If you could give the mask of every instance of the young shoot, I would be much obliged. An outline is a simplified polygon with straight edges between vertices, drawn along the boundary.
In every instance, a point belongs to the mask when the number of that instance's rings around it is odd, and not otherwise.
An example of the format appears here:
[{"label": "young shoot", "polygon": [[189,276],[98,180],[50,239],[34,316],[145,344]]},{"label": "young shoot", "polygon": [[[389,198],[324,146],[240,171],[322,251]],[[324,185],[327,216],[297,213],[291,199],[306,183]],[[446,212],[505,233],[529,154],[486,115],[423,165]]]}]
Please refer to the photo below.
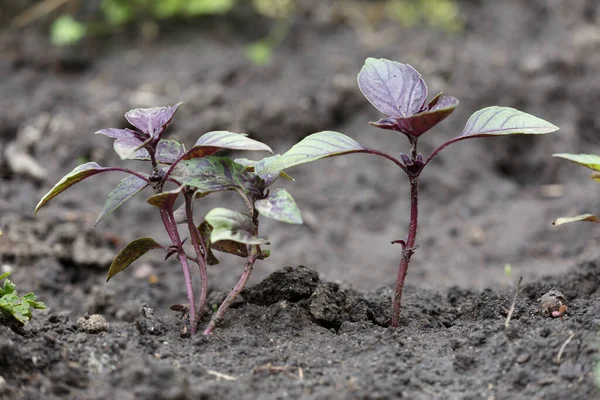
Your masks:
[{"label": "young shoot", "polygon": [[397,157],[375,149],[365,147],[341,133],[330,131],[319,132],[308,136],[274,161],[256,169],[260,173],[270,173],[324,158],[351,153],[366,153],[383,157],[391,161],[407,175],[410,188],[410,221],[406,238],[391,242],[401,246],[401,253],[394,294],[391,327],[398,327],[402,294],[406,276],[411,258],[417,248],[416,243],[418,220],[418,204],[419,198],[418,183],[421,172],[441,150],[453,143],[472,138],[489,137],[517,134],[545,134],[559,130],[556,126],[532,115],[507,107],[492,106],[476,111],[468,120],[462,132],[455,137],[441,144],[429,156],[423,156],[418,149],[418,141],[421,136],[451,114],[460,102],[455,97],[438,94],[427,102],[428,89],[420,74],[410,65],[383,59],[368,58],[358,76],[358,85],[362,93],[372,105],[384,115],[383,119],[370,123],[377,128],[395,131],[405,136],[410,144],[408,154],[400,153]]}]

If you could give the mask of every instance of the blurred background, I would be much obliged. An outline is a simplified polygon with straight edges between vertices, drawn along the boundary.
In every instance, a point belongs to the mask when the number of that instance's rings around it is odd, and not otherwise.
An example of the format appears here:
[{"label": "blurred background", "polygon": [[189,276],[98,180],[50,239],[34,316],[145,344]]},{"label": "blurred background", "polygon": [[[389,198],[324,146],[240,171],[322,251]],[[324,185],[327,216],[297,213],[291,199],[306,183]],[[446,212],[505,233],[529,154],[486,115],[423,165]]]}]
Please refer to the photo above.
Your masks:
[{"label": "blurred background", "polygon": [[[397,154],[408,149],[405,138],[367,125],[380,116],[359,92],[355,79],[366,57],[382,57],[413,65],[425,78],[431,97],[441,91],[462,101],[452,116],[421,138],[420,149],[424,154],[459,133],[472,112],[490,105],[512,106],[560,126],[560,132],[540,137],[514,137],[468,140],[446,148],[422,176],[419,245],[409,272],[408,285],[439,289],[457,285],[474,288],[512,284],[522,274],[526,280],[571,269],[583,252],[598,246],[600,231],[594,224],[576,224],[553,228],[551,223],[556,217],[600,210],[598,188],[584,169],[550,156],[557,152],[600,152],[600,3],[595,0],[508,0],[501,2],[470,0],[42,0],[0,0],[0,229],[0,259],[3,270],[14,270],[14,280],[35,289],[63,295],[80,293],[97,299],[116,296],[124,301],[181,301],[184,297],[180,268],[173,259],[163,265],[162,255],[148,255],[108,284],[102,282],[113,256],[129,241],[146,235],[167,242],[156,210],[144,204],[149,192],[137,196],[94,229],[93,224],[106,196],[123,176],[107,173],[88,179],[55,199],[34,218],[32,212],[40,197],[76,165],[93,160],[104,166],[121,164],[108,138],[92,134],[103,127],[127,127],[123,114],[131,108],[160,106],[183,102],[166,135],[191,146],[201,134],[215,129],[245,132],[281,153],[306,135],[323,130],[338,130],[365,145]],[[256,264],[253,283],[285,265],[305,265],[317,269],[324,276],[366,291],[394,284],[401,248],[389,242],[405,237],[408,223],[408,186],[405,176],[391,162],[374,156],[350,155],[289,169],[296,182],[278,182],[292,193],[303,212],[305,226],[293,226],[262,219],[262,234],[270,235],[272,257]],[[243,259],[223,255],[220,264],[210,268],[211,288],[220,292],[231,288],[241,272]],[[244,208],[234,194],[222,193],[199,200],[196,207],[198,218],[217,205]],[[147,168],[142,162],[125,162],[129,168]]]}]

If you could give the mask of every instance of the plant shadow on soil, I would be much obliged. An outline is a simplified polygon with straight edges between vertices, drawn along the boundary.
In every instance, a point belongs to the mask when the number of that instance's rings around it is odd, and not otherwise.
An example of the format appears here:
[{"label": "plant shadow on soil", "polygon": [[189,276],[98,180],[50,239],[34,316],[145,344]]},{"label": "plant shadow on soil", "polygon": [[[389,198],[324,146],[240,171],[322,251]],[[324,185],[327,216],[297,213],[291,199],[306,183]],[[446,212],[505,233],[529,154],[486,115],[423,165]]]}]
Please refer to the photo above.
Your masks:
[{"label": "plant shadow on soil", "polygon": [[[56,50],[48,47],[46,30],[35,28],[0,37],[0,215],[0,265],[13,268],[12,277],[22,291],[34,290],[49,307],[24,328],[14,330],[0,324],[0,398],[171,399],[259,399],[520,398],[584,399],[596,397],[592,375],[600,325],[598,230],[583,224],[551,230],[550,223],[557,216],[597,211],[600,203],[583,170],[550,157],[553,152],[600,152],[597,117],[600,67],[599,5],[597,1],[459,2],[465,29],[455,35],[426,28],[404,29],[389,23],[372,32],[354,24],[352,10],[332,9],[330,1],[305,0],[271,67],[254,67],[244,58],[245,45],[261,31],[245,14],[162,27],[157,42],[136,41],[128,32],[87,42],[73,49]],[[265,221],[260,224],[272,239],[273,256],[257,265],[250,286],[211,337],[181,338],[184,322],[166,309],[184,298],[180,266],[148,257],[107,284],[103,282],[112,258],[128,241],[154,233],[160,224],[153,210],[146,211],[145,195],[134,198],[95,230],[91,228],[105,197],[122,176],[108,176],[74,186],[70,197],[60,196],[33,220],[31,214],[38,199],[82,158],[107,166],[119,163],[109,142],[92,133],[103,127],[124,127],[123,113],[129,109],[184,102],[167,134],[191,146],[201,133],[223,129],[246,132],[281,152],[306,135],[321,130],[338,130],[371,147],[406,152],[406,143],[366,125],[378,116],[356,88],[356,74],[369,55],[407,62],[422,72],[433,94],[442,89],[462,102],[441,130],[422,136],[424,154],[461,129],[471,112],[488,105],[514,106],[561,126],[561,131],[546,138],[503,138],[461,143],[439,155],[421,178],[420,248],[409,271],[400,327],[395,333],[386,328],[391,307],[391,281],[396,273],[399,250],[388,242],[403,236],[408,222],[407,184],[392,163],[366,156],[341,158],[290,171],[297,181],[286,184],[303,211],[307,226],[292,227]],[[217,304],[238,279],[239,259],[225,259],[210,271],[210,304]],[[553,287],[563,291],[569,308],[562,320],[542,316],[536,300]],[[509,329],[503,327],[514,294],[502,267],[508,261],[525,282]],[[92,334],[79,329],[77,319],[86,313],[103,315],[110,323],[108,331]],[[207,197],[201,207],[241,205],[226,196]],[[277,269],[301,263],[311,268]],[[23,166],[15,155],[33,162]]]}]

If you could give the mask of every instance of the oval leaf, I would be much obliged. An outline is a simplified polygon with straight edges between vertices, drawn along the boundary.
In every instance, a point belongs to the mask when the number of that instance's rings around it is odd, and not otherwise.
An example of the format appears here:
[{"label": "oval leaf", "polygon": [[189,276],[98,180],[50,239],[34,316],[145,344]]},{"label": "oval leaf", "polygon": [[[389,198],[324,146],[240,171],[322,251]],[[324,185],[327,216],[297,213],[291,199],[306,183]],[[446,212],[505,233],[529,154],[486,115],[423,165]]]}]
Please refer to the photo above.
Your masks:
[{"label": "oval leaf", "polygon": [[552,225],[557,226],[568,223],[582,221],[586,221],[600,223],[600,219],[596,216],[591,214],[583,214],[573,217],[563,217],[559,218],[552,222]]},{"label": "oval leaf", "polygon": [[125,118],[134,126],[144,133],[148,135],[152,138],[156,138],[160,139],[160,136],[173,117],[178,108],[183,103],[179,103],[173,106],[134,109],[129,111],[125,114]]},{"label": "oval leaf", "polygon": [[514,134],[546,134],[560,129],[552,124],[544,120],[531,115],[509,107],[504,107],[492,106],[477,111],[469,118],[463,131],[457,138],[496,136]]},{"label": "oval leaf", "polygon": [[243,150],[256,151],[267,151],[272,153],[272,149],[268,145],[247,137],[246,134],[237,133],[226,131],[213,131],[205,134],[200,137],[195,144],[194,147],[187,152],[184,158],[185,160],[203,157],[210,155],[221,149]]},{"label": "oval leaf", "polygon": [[414,136],[419,136],[426,132],[450,115],[458,105],[459,101],[455,98],[451,96],[443,96],[441,99],[437,100],[435,105],[430,109],[408,117],[396,119],[398,127],[400,131]]},{"label": "oval leaf", "polygon": [[77,183],[89,177],[102,172],[110,171],[112,169],[108,168],[100,167],[96,162],[88,162],[77,167],[61,179],[50,191],[44,195],[35,208],[34,214],[37,213],[40,208],[53,198]]},{"label": "oval leaf", "polygon": [[136,137],[125,137],[123,138],[119,138],[114,141],[113,146],[114,150],[117,154],[123,160],[131,159],[144,160],[150,160],[147,150],[142,147],[150,141],[144,141]]},{"label": "oval leaf", "polygon": [[[266,165],[276,161],[282,155],[275,155],[268,157],[264,158],[259,161],[250,160],[245,158],[236,159],[233,161],[244,166],[245,166],[246,170],[252,172],[256,172],[256,169],[264,169]],[[295,179],[283,171],[274,171],[276,172],[258,174],[264,183],[263,187],[267,188],[270,186],[280,177],[293,181],[295,181]]]},{"label": "oval leaf", "polygon": [[184,186],[181,186],[176,189],[169,191],[165,191],[154,195],[148,198],[147,202],[152,205],[167,210],[172,210],[175,203]]},{"label": "oval leaf", "polygon": [[309,135],[290,149],[287,152],[262,166],[257,164],[255,167],[256,171],[259,175],[270,173],[276,173],[290,167],[318,160],[323,158],[351,153],[364,152],[369,150],[347,136],[337,132],[331,131],[324,131]]},{"label": "oval leaf", "polygon": [[123,248],[113,261],[109,269],[107,280],[108,281],[115,275],[129,266],[133,262],[149,251],[152,250],[165,248],[151,238],[140,238],[130,243]]},{"label": "oval leaf", "polygon": [[407,117],[419,112],[424,107],[427,94],[427,87],[421,76],[412,66],[384,59],[368,58],[358,75],[358,85],[361,91],[370,103],[382,113],[389,117]]},{"label": "oval leaf", "polygon": [[208,157],[196,158],[178,163],[171,173],[171,177],[177,180],[183,184],[197,188],[199,192],[205,194],[213,192],[240,189],[254,197],[262,196],[259,187],[259,178],[255,175],[247,171],[244,166],[238,164],[226,157],[210,156]]},{"label": "oval leaf", "polygon": [[134,175],[129,175],[120,181],[118,185],[110,192],[104,205],[96,221],[95,226],[109,215],[116,209],[142,190],[148,186],[148,182]]},{"label": "oval leaf", "polygon": [[210,236],[211,243],[218,242],[224,240],[229,240],[240,243],[251,245],[267,244],[269,242],[265,239],[254,235],[254,226],[251,219],[248,215],[224,208],[215,208],[206,214],[206,221],[212,226],[213,230]]},{"label": "oval leaf", "polygon": [[[560,153],[551,155],[554,157],[565,159],[576,163],[586,167],[594,171],[600,171],[600,157],[596,155],[590,154],[578,154]],[[594,176],[591,177],[595,180]]]},{"label": "oval leaf", "polygon": [[262,215],[276,220],[293,224],[302,224],[303,222],[300,210],[293,198],[285,189],[280,188],[273,192],[265,199],[256,201],[255,206],[256,210]]}]

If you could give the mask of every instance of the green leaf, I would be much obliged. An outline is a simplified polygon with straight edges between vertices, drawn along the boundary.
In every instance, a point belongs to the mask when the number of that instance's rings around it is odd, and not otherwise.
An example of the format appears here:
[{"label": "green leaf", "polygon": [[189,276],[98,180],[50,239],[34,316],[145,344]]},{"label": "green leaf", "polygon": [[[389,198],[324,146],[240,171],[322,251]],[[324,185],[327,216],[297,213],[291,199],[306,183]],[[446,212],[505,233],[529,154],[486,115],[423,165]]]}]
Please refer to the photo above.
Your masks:
[{"label": "green leaf", "polygon": [[369,150],[352,139],[340,133],[332,131],[323,131],[308,136],[294,146],[288,151],[272,162],[268,163],[262,167],[256,165],[256,172],[259,174],[274,173],[298,165],[318,160],[323,158],[351,153],[364,152]]},{"label": "green leaf", "polygon": [[151,238],[147,237],[134,240],[123,248],[113,261],[109,269],[107,280],[108,281],[115,275],[125,269],[133,262],[149,251],[164,248],[164,247]]},{"label": "green leaf", "polygon": [[[590,169],[594,171],[600,171],[600,157],[596,155],[590,154],[576,154],[562,153],[558,153],[551,156],[564,159],[574,162]],[[591,177],[595,180],[594,176]]]},{"label": "green leaf", "polygon": [[271,148],[265,144],[255,140],[248,138],[246,134],[236,133],[225,131],[213,131],[205,134],[200,137],[195,144],[186,154],[184,158],[186,160],[208,156],[222,149],[257,151],[267,151],[272,153]]},{"label": "green leaf", "polygon": [[22,297],[22,300],[27,302],[32,307],[36,309],[45,309],[46,307],[44,303],[39,301],[36,301],[37,297],[33,292],[29,292],[31,293],[28,293]]},{"label": "green leaf", "polygon": [[68,15],[60,15],[52,24],[50,28],[50,41],[55,46],[67,46],[75,44],[81,40],[86,34],[86,29],[84,25],[74,20],[72,16]]},{"label": "green leaf", "polygon": [[154,195],[148,198],[147,202],[152,205],[167,210],[172,210],[175,203],[179,195],[185,186],[181,186],[176,189],[169,191],[165,191]]},{"label": "green leaf", "polygon": [[586,221],[600,223],[600,219],[596,216],[588,213],[589,214],[583,214],[572,217],[563,217],[559,218],[552,222],[552,225],[557,226],[573,222]]},{"label": "green leaf", "polygon": [[[262,170],[269,164],[274,162],[279,159],[282,155],[273,155],[275,156],[266,157],[259,161],[250,160],[246,158],[238,158],[233,161],[244,166],[245,166],[247,171],[252,172],[256,172],[256,169]],[[265,187],[269,187],[271,185],[280,177],[293,181],[295,181],[295,179],[283,171],[276,172],[270,172],[259,174],[260,178],[264,181]]]},{"label": "green leaf", "polygon": [[96,162],[88,162],[77,167],[68,174],[63,177],[49,192],[45,194],[36,206],[34,214],[38,212],[40,208],[53,198],[77,183],[89,177],[102,172],[110,171],[112,169],[108,168],[100,167]]},{"label": "green leaf", "polygon": [[269,242],[265,239],[254,235],[255,228],[250,217],[248,215],[224,208],[215,208],[206,214],[206,220],[213,228],[210,239],[212,243],[218,242],[224,240],[229,240],[240,243],[251,245],[267,244]]},{"label": "green leaf", "polygon": [[172,177],[183,184],[197,188],[200,193],[207,194],[213,192],[240,189],[254,197],[259,197],[262,193],[258,186],[260,178],[246,171],[245,167],[225,157],[209,156],[210,157],[196,158],[178,163],[170,175]]},{"label": "green leaf", "polygon": [[265,199],[256,201],[255,206],[256,210],[262,215],[276,220],[293,224],[302,224],[303,222],[300,210],[293,198],[285,189],[280,188],[273,192]]},{"label": "green leaf", "polygon": [[544,120],[531,115],[509,107],[502,107],[494,106],[482,109],[476,112],[469,118],[463,131],[457,138],[497,136],[515,134],[547,134],[558,130],[559,128],[552,124]]},{"label": "green leaf", "polygon": [[23,324],[25,324],[29,321],[31,317],[31,313],[29,309],[29,303],[23,302],[19,298],[16,293],[10,293],[0,297],[0,310],[3,310],[10,315],[11,315],[18,321]]},{"label": "green leaf", "polygon": [[3,293],[6,294],[16,293],[16,285],[8,279],[5,279],[2,289]]},{"label": "green leaf", "polygon": [[0,280],[4,279],[9,276],[10,276],[10,272],[6,272],[0,275]]},{"label": "green leaf", "polygon": [[[210,236],[213,230],[209,223],[205,221],[199,226],[199,231],[200,231],[204,241],[208,246],[208,256],[207,260],[209,265],[215,265],[219,263],[212,251],[213,250],[230,254],[245,258],[248,256],[248,245],[230,240],[222,240],[214,243],[210,243]],[[260,253],[261,253],[258,259],[266,259],[271,253],[267,250],[262,250],[258,247]]]},{"label": "green leaf", "polygon": [[129,175],[120,181],[119,183],[109,194],[101,212],[98,217],[95,224],[96,225],[108,216],[116,209],[142,190],[148,186],[148,182],[134,175]]}]

